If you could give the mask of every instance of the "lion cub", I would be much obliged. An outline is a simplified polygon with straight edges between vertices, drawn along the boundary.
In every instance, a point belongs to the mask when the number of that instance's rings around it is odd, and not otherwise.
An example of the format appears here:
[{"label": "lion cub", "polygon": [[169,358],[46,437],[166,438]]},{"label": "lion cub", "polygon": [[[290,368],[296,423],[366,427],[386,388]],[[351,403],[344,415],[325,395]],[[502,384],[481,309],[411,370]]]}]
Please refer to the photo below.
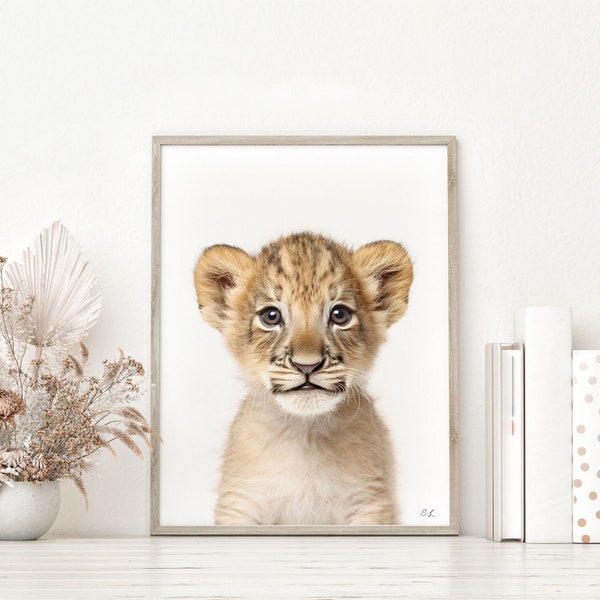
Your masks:
[{"label": "lion cub", "polygon": [[353,251],[338,242],[312,233],[300,233],[280,238],[264,247],[255,257],[234,246],[218,245],[210,247],[199,257],[194,275],[198,304],[204,319],[222,333],[228,347],[241,365],[249,391],[231,426],[223,463],[215,519],[216,525],[272,525],[295,524],[362,525],[395,524],[394,461],[388,432],[365,390],[366,378],[389,326],[404,316],[413,277],[412,263],[404,247],[392,241],[377,241]]}]

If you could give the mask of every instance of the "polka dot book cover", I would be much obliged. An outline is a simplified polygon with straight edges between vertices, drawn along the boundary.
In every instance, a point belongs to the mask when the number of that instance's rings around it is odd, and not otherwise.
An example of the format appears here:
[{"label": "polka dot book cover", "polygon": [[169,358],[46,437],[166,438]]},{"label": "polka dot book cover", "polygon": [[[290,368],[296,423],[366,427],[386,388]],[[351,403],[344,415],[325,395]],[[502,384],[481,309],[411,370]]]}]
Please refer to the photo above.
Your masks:
[{"label": "polka dot book cover", "polygon": [[573,543],[600,543],[600,382],[600,350],[581,350],[573,352]]}]

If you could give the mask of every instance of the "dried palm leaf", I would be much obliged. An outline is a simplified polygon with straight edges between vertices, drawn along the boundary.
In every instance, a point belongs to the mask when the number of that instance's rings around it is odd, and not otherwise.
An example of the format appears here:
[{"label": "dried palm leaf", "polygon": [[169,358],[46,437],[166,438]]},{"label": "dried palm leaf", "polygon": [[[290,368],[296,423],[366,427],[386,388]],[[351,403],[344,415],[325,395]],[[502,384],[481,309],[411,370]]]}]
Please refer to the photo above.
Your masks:
[{"label": "dried palm leaf", "polygon": [[66,227],[57,221],[39,235],[32,246],[24,251],[22,264],[13,262],[6,265],[4,272],[8,285],[16,290],[24,298],[34,298],[35,305],[32,324],[25,340],[39,348],[59,344],[66,346],[79,341],[86,336],[89,329],[97,322],[101,307],[101,294],[92,292],[97,281],[91,264],[83,258],[79,246]]}]

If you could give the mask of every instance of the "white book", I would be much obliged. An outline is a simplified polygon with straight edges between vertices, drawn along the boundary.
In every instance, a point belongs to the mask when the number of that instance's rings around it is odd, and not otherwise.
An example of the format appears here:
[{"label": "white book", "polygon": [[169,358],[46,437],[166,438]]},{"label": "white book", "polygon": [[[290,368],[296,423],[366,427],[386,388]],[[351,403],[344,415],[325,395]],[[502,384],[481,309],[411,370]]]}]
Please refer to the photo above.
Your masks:
[{"label": "white book", "polygon": [[502,392],[501,396],[502,408],[502,466],[501,470],[502,488],[502,539],[510,539],[523,540],[524,534],[524,526],[523,513],[524,509],[523,436],[523,396],[524,392],[523,369],[523,353],[522,348],[519,343],[517,348],[504,348],[502,352]]},{"label": "white book", "polygon": [[600,543],[600,350],[573,351],[573,543]]},{"label": "white book", "polygon": [[487,462],[487,537],[496,541],[509,540],[523,540],[524,530],[523,508],[524,506],[523,461],[523,350],[521,344],[508,344],[495,343],[486,345],[486,396]]},{"label": "white book", "polygon": [[572,542],[572,411],[571,407],[572,387],[572,346],[571,307],[526,307],[515,312],[515,338],[524,345],[525,412],[525,541],[537,543]]}]

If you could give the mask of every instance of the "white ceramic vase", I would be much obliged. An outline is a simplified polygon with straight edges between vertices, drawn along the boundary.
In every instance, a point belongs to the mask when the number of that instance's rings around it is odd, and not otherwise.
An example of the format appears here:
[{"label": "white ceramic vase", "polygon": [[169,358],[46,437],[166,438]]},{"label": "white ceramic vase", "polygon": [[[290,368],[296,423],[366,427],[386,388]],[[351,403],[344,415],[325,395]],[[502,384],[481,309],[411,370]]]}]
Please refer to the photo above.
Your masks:
[{"label": "white ceramic vase", "polygon": [[36,540],[49,530],[56,518],[60,504],[60,488],[58,480],[38,483],[30,482],[14,482],[13,487],[3,485],[0,489],[0,540]]}]

